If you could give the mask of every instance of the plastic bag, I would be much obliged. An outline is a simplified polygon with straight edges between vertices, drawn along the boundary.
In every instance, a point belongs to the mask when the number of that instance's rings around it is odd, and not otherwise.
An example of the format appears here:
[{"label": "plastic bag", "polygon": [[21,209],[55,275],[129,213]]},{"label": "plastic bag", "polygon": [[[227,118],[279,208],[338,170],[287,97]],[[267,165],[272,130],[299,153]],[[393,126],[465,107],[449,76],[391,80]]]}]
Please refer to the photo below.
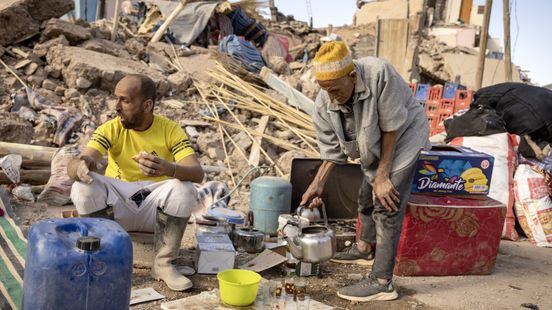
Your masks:
[{"label": "plastic bag", "polygon": [[34,202],[35,198],[32,192],[32,189],[30,185],[26,184],[21,184],[12,189],[12,193],[15,198],[19,200],[24,201]]},{"label": "plastic bag", "polygon": [[518,219],[523,230],[533,243],[542,247],[552,247],[552,223],[550,220],[552,217],[552,201],[544,176],[535,171],[528,165],[523,164],[518,166],[514,180],[514,190],[516,198],[515,209]]},{"label": "plastic bag", "polygon": [[66,204],[70,201],[70,195],[71,187],[74,181],[67,175],[67,166],[69,162],[74,156],[78,156],[80,152],[77,145],[65,145],[57,151],[52,160],[51,169],[51,175],[44,189],[38,197],[38,202],[44,202],[50,205],[59,206]]},{"label": "plastic bag", "polygon": [[2,170],[6,175],[14,184],[18,184],[20,181],[20,169],[22,162],[22,156],[15,154],[10,154],[0,158],[0,166]]},{"label": "plastic bag", "polygon": [[452,139],[451,144],[465,146],[490,155],[494,156],[494,164],[489,194],[488,196],[506,205],[507,209],[502,237],[509,240],[516,241],[519,237],[515,229],[514,198],[513,185],[514,180],[513,178],[515,169],[517,162],[516,148],[519,143],[517,136],[505,133],[486,136],[461,137]]}]

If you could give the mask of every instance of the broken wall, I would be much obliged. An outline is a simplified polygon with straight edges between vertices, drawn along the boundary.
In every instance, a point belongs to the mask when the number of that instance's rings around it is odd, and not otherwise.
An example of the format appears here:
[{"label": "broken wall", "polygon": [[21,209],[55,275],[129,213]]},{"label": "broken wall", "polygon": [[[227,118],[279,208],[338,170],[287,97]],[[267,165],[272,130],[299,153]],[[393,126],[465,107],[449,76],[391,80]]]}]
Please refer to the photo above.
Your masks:
[{"label": "broken wall", "polygon": [[[464,85],[469,89],[477,90],[476,83],[477,66],[478,62],[478,56],[476,55],[458,54],[446,53],[442,56],[444,57],[445,68],[450,74],[453,77],[460,76],[460,83]],[[486,58],[483,78],[482,87],[493,85],[500,83],[506,82],[505,75],[504,61],[495,59]],[[512,82],[522,82],[518,69],[514,66],[512,74]]]},{"label": "broken wall", "polygon": [[415,71],[417,59],[417,53],[418,37],[417,32],[422,25],[422,18],[418,16],[410,19],[388,19],[380,20],[376,37],[376,56],[382,58],[390,62],[406,81],[410,81],[412,78],[416,78],[417,74]]},{"label": "broken wall", "polygon": [[362,8],[355,13],[356,25],[370,24],[376,22],[378,18],[381,19],[402,19],[416,16],[418,12],[422,12],[423,8],[424,0],[412,0],[408,1],[402,0],[390,0],[386,1],[369,2],[363,5]]},{"label": "broken wall", "polygon": [[74,4],[73,0],[0,0],[0,45],[7,45],[21,41],[34,35],[38,34],[40,25],[44,21],[54,17],[59,17],[74,9]]},{"label": "broken wall", "polygon": [[434,36],[438,39],[443,42],[447,45],[451,47],[461,46],[473,48],[475,44],[476,30],[471,28],[459,28],[439,27],[436,27],[429,29],[428,34]]}]

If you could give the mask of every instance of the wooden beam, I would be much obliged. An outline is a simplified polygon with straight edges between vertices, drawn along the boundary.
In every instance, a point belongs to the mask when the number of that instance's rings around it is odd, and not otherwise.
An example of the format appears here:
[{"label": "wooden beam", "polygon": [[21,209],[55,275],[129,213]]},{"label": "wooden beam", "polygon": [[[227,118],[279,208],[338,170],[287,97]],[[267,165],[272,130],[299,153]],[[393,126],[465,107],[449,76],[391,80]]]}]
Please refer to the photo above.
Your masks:
[{"label": "wooden beam", "polygon": [[118,14],[119,16],[121,6],[120,5],[120,0],[116,0],[115,5],[114,17],[113,22],[113,26],[111,34],[111,41],[115,41],[119,23],[119,21]]},{"label": "wooden beam", "polygon": [[181,0],[181,1],[178,5],[160,27],[154,35],[151,40],[151,42],[158,42],[174,19],[181,13],[185,6],[187,2],[187,0]]},{"label": "wooden beam", "polygon": [[512,82],[512,66],[511,57],[510,34],[510,17],[509,0],[503,0],[503,16],[504,38],[504,51],[505,56],[504,60],[505,68],[505,82]]},{"label": "wooden beam", "polygon": [[[47,183],[50,177],[51,172],[48,168],[43,170],[20,170],[20,181],[23,183],[33,185],[42,185]],[[0,184],[12,184],[8,177],[6,176],[4,172],[0,172]]]},{"label": "wooden beam", "polygon": [[[257,144],[253,144],[248,161],[250,165],[255,167],[259,165],[260,159],[260,149],[262,146],[262,136],[261,136],[254,138],[257,140]],[[270,117],[271,116],[266,115],[261,117],[259,124],[255,130],[261,133],[264,133],[267,127]]]},{"label": "wooden beam", "polygon": [[486,56],[486,52],[488,37],[488,32],[491,12],[492,6],[492,0],[486,0],[485,8],[484,13],[484,20],[482,30],[481,29],[480,41],[478,65],[477,69],[475,89],[476,90],[480,89],[482,86],[484,70]]},{"label": "wooden beam", "polygon": [[54,155],[58,148],[39,146],[23,144],[16,143],[2,142],[0,140],[0,155],[15,154],[19,154],[25,159],[29,160],[46,161],[51,162]]}]

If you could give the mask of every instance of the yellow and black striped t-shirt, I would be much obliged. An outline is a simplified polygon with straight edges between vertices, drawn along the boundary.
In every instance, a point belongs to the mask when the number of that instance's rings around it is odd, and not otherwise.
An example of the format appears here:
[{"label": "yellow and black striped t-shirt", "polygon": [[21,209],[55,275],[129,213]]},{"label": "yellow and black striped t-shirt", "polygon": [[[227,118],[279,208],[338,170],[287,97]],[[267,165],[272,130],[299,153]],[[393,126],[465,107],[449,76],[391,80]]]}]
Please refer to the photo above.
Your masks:
[{"label": "yellow and black striped t-shirt", "polygon": [[88,146],[100,152],[102,156],[108,153],[108,164],[105,175],[111,177],[127,181],[160,181],[168,178],[164,176],[158,177],[149,177],[143,174],[132,157],[142,151],[153,154],[171,162],[175,161],[177,162],[189,155],[194,154],[194,152],[183,129],[176,123],[166,118],[154,114],[154,120],[150,128],[144,131],[137,131],[130,129],[125,129],[122,125],[118,117],[103,124],[96,129],[87,145]]}]

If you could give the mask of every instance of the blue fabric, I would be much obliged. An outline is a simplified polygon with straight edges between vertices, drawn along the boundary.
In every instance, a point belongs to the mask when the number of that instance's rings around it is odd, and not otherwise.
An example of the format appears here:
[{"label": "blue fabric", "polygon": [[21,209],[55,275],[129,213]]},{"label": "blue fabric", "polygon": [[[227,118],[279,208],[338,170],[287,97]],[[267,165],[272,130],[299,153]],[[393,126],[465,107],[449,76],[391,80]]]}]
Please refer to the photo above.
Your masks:
[{"label": "blue fabric", "polygon": [[260,51],[255,48],[252,43],[241,38],[235,35],[230,35],[223,38],[219,46],[219,51],[227,54],[232,57],[244,66],[249,72],[259,73],[262,67],[266,65],[261,55]]},{"label": "blue fabric", "polygon": [[251,25],[255,23],[255,20],[249,16],[239,7],[236,8],[236,9],[231,12],[227,15],[231,20],[233,29],[235,33],[241,35],[245,34],[245,33]]},{"label": "blue fabric", "polygon": [[252,18],[244,12],[241,8],[237,7],[237,8],[227,15],[231,20],[234,33],[238,35],[243,36],[248,40],[253,41],[258,46],[262,46],[265,42],[267,38],[267,33],[265,27],[261,24],[256,22],[256,20]]}]

